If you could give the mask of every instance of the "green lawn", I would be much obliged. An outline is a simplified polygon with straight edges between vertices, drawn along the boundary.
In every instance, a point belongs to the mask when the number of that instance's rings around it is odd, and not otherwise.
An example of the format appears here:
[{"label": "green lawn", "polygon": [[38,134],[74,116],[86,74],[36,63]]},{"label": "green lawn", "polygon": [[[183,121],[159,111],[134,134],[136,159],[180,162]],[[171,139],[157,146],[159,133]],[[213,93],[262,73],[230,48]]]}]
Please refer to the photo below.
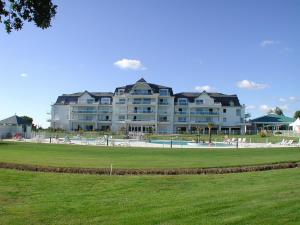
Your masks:
[{"label": "green lawn", "polygon": [[300,161],[300,148],[266,149],[174,149],[144,148],[122,148],[87,146],[47,144],[23,143],[4,142],[0,144],[0,162],[5,162],[53,166],[77,167],[106,168],[113,164],[113,168],[184,168],[207,167],[218,167],[261,164],[292,161]]},{"label": "green lawn", "polygon": [[133,224],[141,225],[146,224],[184,225],[199,224],[241,224],[245,225],[282,224],[300,224],[300,169],[289,169],[264,172],[220,175],[186,176],[106,176],[39,173],[0,169],[0,224],[28,225],[33,224],[107,224],[111,225],[118,224],[122,225]]}]

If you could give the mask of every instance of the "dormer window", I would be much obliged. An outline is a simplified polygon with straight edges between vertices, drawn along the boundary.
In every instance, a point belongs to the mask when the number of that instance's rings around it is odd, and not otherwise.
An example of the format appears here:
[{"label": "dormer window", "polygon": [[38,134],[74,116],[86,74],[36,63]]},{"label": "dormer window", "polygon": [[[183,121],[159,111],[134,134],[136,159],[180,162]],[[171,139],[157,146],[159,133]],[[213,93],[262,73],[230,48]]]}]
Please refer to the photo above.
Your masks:
[{"label": "dormer window", "polygon": [[202,99],[197,99],[196,102],[197,106],[198,105],[204,104],[204,100]]},{"label": "dormer window", "polygon": [[134,90],[133,94],[136,95],[151,95],[152,93],[152,92],[149,88],[148,90],[146,89],[147,90],[143,89],[138,89]]},{"label": "dormer window", "polygon": [[169,92],[168,89],[160,89],[159,92],[160,95],[163,96],[169,96]]},{"label": "dormer window", "polygon": [[230,106],[234,106],[234,102],[232,101],[230,101],[229,104]]},{"label": "dormer window", "polygon": [[179,98],[178,100],[178,104],[181,105],[187,105],[188,102],[186,98]]},{"label": "dormer window", "polygon": [[99,103],[106,105],[110,104],[110,98],[104,97],[102,99],[101,97],[101,102]]},{"label": "dormer window", "polygon": [[118,91],[118,95],[123,95],[124,93],[124,89],[119,89]]},{"label": "dormer window", "polygon": [[87,99],[87,104],[92,104],[94,101],[94,99]]}]

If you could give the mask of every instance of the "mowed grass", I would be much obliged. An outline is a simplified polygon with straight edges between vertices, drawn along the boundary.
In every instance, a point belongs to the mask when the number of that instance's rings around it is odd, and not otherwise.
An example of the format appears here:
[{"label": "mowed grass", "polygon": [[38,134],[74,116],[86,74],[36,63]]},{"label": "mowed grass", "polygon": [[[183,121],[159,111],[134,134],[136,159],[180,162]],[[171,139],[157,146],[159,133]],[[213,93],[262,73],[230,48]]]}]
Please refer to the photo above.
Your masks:
[{"label": "mowed grass", "polygon": [[109,176],[39,173],[0,169],[0,224],[28,225],[33,224],[102,224],[119,225],[135,224],[139,225],[148,224],[180,225],[203,224],[241,224],[245,225],[280,224],[300,224],[300,168],[263,172],[220,175],[186,176]]},{"label": "mowed grass", "polygon": [[85,146],[48,144],[21,143],[5,142],[0,144],[0,162],[5,162],[29,164],[48,166],[73,167],[106,168],[112,164],[114,168],[179,168],[212,167],[220,167],[246,165],[265,164],[270,163],[294,161],[300,161],[300,148],[258,149],[170,149],[148,148],[125,148],[107,147]]}]

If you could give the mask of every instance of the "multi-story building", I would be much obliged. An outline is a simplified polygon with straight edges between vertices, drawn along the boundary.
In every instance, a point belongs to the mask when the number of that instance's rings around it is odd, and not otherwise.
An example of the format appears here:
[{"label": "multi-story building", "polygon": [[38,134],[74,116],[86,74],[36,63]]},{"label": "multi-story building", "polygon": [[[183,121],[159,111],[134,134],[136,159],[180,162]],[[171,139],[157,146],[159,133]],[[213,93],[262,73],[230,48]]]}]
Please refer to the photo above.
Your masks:
[{"label": "multi-story building", "polygon": [[147,82],[142,78],[134,84],[124,86],[116,88],[114,93],[106,92],[83,92],[59,96],[56,102],[52,107],[51,116],[51,127],[67,130],[109,130],[116,133],[122,131],[152,133],[164,133],[193,132],[199,129],[207,129],[209,123],[213,124],[215,130],[227,132],[235,131],[236,133],[245,131],[245,124],[244,119],[245,109],[244,105],[241,105],[236,95],[227,95],[219,93],[195,92],[186,92],[174,94],[172,88]]}]

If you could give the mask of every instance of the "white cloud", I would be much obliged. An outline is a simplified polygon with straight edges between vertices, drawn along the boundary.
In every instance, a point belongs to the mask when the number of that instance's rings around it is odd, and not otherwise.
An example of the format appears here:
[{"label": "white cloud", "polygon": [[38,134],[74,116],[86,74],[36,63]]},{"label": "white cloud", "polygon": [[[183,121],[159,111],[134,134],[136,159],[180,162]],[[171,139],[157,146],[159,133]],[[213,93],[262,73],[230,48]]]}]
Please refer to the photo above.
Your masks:
[{"label": "white cloud", "polygon": [[140,60],[134,59],[128,59],[124,58],[124,59],[119,60],[115,62],[114,61],[114,65],[121,69],[125,69],[138,70],[144,70],[146,69],[143,65]]},{"label": "white cloud", "polygon": [[195,89],[197,91],[203,92],[204,91],[208,92],[212,92],[216,91],[216,88],[213,87],[208,85],[203,85],[205,86],[196,86]]},{"label": "white cloud", "polygon": [[284,111],[290,110],[289,109],[288,105],[282,105],[278,107],[280,108]]},{"label": "white cloud", "polygon": [[279,100],[278,98],[279,102],[286,102],[286,99],[284,98],[279,98]]},{"label": "white cloud", "polygon": [[28,77],[28,74],[24,73],[20,74],[21,77]]},{"label": "white cloud", "polygon": [[296,102],[299,101],[299,98],[295,96],[291,96],[290,98],[289,96],[289,100],[292,102]]},{"label": "white cloud", "polygon": [[268,46],[280,44],[280,41],[276,40],[263,40],[260,44],[261,47],[267,47]]},{"label": "white cloud", "polygon": [[264,89],[270,86],[266,84],[256,83],[252,81],[247,80],[243,80],[238,82],[237,83],[237,87],[244,89],[255,90],[262,89]]},{"label": "white cloud", "polygon": [[260,108],[260,110],[264,113],[268,113],[269,111],[275,109],[269,106],[264,104],[265,105],[261,105]]},{"label": "white cloud", "polygon": [[246,108],[246,110],[251,110],[256,109],[256,106],[252,105],[247,105]]}]

